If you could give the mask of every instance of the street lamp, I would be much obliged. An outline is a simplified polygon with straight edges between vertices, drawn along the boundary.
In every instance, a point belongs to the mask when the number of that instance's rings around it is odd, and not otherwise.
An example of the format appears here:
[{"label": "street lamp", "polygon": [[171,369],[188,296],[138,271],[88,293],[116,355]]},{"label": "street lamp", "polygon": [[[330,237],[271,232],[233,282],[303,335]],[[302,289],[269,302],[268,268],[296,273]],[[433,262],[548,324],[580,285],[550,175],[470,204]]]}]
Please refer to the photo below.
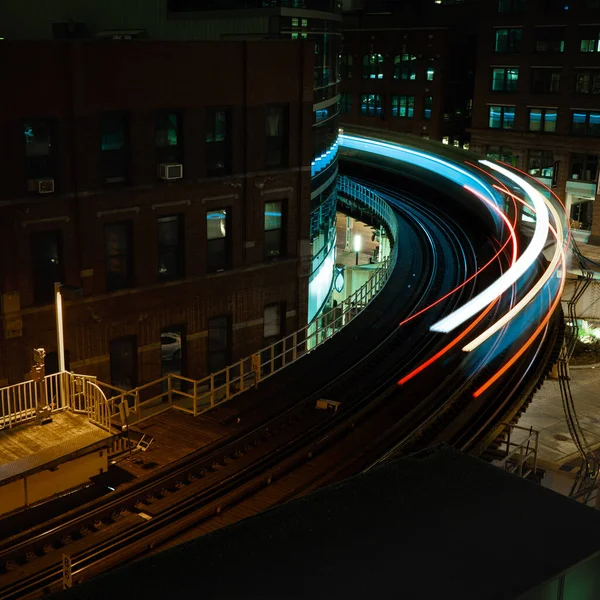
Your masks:
[{"label": "street lamp", "polygon": [[66,369],[65,364],[64,338],[63,321],[63,316],[62,297],[60,289],[63,285],[59,282],[54,282],[55,296],[56,319],[57,333],[58,368],[60,373],[64,373]]},{"label": "street lamp", "polygon": [[359,263],[359,253],[361,249],[362,239],[360,234],[355,234],[353,242],[353,248],[356,254],[356,265],[360,264]]}]

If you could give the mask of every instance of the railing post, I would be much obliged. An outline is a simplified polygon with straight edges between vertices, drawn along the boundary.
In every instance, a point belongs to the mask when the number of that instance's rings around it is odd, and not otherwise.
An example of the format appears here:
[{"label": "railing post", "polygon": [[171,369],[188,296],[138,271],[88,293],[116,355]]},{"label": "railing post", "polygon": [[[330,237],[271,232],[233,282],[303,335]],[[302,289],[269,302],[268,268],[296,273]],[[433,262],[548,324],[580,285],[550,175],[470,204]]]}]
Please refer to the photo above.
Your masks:
[{"label": "railing post", "polygon": [[211,373],[210,378],[210,404],[211,408],[213,408],[215,404],[214,389],[214,374]]},{"label": "railing post", "polygon": [[198,384],[196,380],[194,380],[193,387],[193,406],[194,416],[197,416],[197,408],[198,392],[197,388]]}]

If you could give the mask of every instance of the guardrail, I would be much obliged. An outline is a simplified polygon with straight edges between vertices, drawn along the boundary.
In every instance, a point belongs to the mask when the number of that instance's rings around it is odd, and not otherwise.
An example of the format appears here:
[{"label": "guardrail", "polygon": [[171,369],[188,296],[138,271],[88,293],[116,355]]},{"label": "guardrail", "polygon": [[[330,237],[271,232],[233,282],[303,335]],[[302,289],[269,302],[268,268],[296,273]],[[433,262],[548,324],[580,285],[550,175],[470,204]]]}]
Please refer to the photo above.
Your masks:
[{"label": "guardrail", "polygon": [[[174,408],[196,416],[235,397],[295,362],[330,339],[342,328],[354,319],[376,296],[388,280],[396,261],[398,228],[395,214],[385,201],[369,189],[345,177],[339,177],[338,190],[345,197],[344,202],[353,202],[385,225],[393,247],[392,252],[378,265],[371,265],[371,275],[364,285],[338,304],[301,329],[223,369],[198,380],[170,374],[129,391],[123,390],[100,381],[94,377],[69,373],[50,375],[44,379],[43,388],[48,399],[52,399],[54,410],[65,409],[86,414],[90,421],[111,432],[112,427],[135,423]],[[0,390],[0,429],[35,417],[40,382],[28,381]]]}]

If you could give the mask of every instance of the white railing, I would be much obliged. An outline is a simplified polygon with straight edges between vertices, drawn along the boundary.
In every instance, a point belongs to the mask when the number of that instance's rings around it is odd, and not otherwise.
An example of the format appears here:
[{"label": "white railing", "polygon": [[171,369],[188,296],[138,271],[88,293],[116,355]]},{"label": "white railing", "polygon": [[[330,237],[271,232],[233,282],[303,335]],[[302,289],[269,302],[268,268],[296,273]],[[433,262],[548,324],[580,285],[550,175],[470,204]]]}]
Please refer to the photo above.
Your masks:
[{"label": "white railing", "polygon": [[394,251],[378,265],[372,265],[370,277],[363,286],[308,325],[259,351],[199,380],[192,379],[171,374],[129,391],[123,390],[99,381],[95,377],[65,373],[47,376],[40,384],[29,381],[0,390],[0,429],[35,417],[39,394],[44,393],[53,410],[69,409],[77,413],[86,414],[90,421],[109,431],[114,427],[137,422],[173,408],[196,415],[211,409],[233,398],[297,361],[329,340],[342,328],[356,318],[381,290],[387,281],[396,263],[398,230],[396,216],[387,203],[369,189],[344,177],[339,177],[338,191],[345,196],[345,202],[351,202],[365,212],[369,212],[380,222],[385,224]]},{"label": "white railing", "polygon": [[0,429],[13,427],[25,421],[35,418],[38,407],[49,404],[54,411],[66,409],[69,405],[67,373],[46,375],[40,383],[30,380],[0,389]]}]

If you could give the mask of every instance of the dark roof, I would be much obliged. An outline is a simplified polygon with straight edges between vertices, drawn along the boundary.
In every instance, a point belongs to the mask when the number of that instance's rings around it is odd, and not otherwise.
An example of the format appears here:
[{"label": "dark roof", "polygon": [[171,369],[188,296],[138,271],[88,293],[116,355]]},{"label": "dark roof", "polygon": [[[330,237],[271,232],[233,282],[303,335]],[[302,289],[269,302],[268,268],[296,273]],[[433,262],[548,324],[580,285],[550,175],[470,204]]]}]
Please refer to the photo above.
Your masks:
[{"label": "dark roof", "polygon": [[169,597],[188,598],[385,598],[487,600],[512,599],[563,572],[600,550],[600,515],[593,510],[531,482],[517,478],[479,460],[442,446],[393,462],[178,547],[107,574],[65,593],[65,598],[109,598],[119,590],[126,590],[127,597],[148,599]]}]

